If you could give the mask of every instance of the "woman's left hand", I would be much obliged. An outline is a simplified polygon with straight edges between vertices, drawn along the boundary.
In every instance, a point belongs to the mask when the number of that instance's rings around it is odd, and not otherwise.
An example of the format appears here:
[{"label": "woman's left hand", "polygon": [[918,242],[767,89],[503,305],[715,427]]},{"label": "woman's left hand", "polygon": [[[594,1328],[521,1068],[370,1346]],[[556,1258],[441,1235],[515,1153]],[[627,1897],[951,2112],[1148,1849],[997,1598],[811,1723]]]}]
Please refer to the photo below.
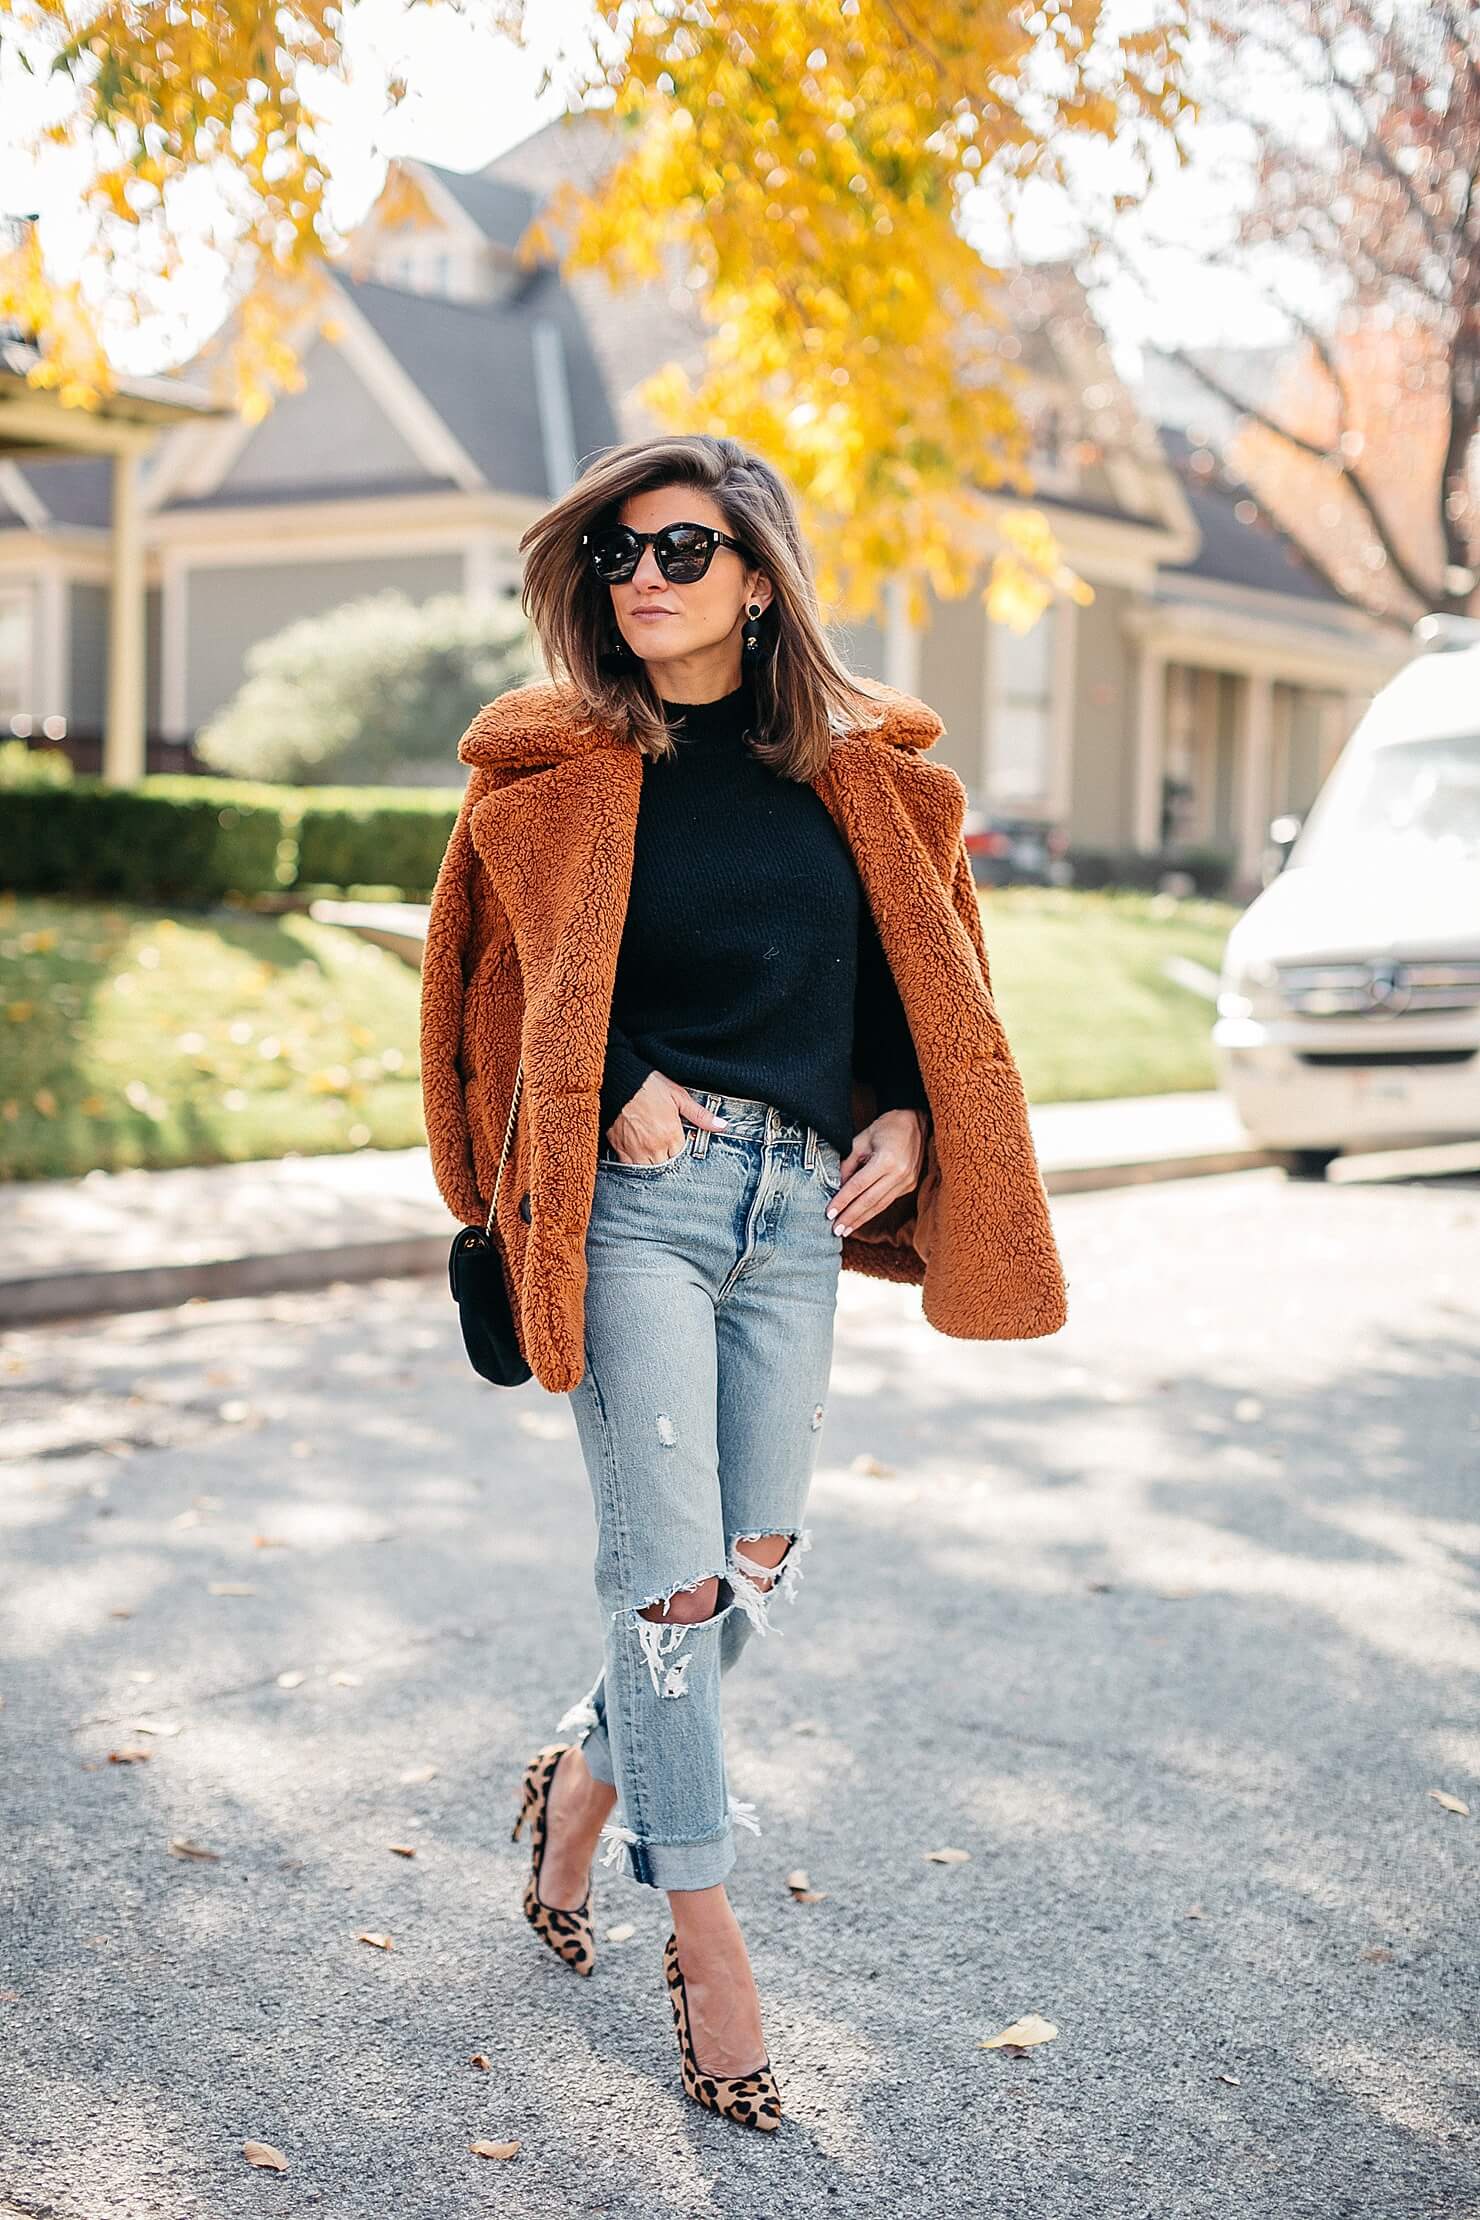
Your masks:
[{"label": "woman's left hand", "polygon": [[924,1166],[928,1113],[904,1107],[881,1114],[857,1135],[849,1154],[842,1161],[842,1183],[827,1212],[840,1239],[918,1185]]}]

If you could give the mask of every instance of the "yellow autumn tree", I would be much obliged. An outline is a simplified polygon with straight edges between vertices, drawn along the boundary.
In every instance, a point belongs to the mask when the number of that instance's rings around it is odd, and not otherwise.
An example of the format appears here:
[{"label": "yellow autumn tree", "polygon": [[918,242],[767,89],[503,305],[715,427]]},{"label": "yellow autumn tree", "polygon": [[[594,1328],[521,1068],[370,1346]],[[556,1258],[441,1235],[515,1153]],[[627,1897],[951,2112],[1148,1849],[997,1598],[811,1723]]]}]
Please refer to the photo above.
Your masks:
[{"label": "yellow autumn tree", "polygon": [[[1064,181],[1078,146],[1115,141],[1121,200],[1144,191],[1154,141],[1177,141],[1185,0],[906,0],[710,0],[708,5],[591,0],[593,37],[560,61],[573,104],[609,106],[623,152],[594,195],[567,186],[522,243],[526,256],[605,270],[614,283],[651,282],[679,249],[714,335],[698,382],[671,366],[643,394],[669,425],[727,431],[762,450],[795,484],[825,561],[824,592],[850,612],[873,606],[884,578],[907,580],[914,616],[924,616],[924,582],[948,598],[968,590],[990,532],[998,548],[989,583],[994,615],[1029,622],[1052,590],[1075,590],[1042,519],[991,498],[1031,492],[1026,428],[1001,331],[1000,280],[966,236],[972,194],[1007,212],[1030,180]],[[304,88],[307,71],[343,68],[337,29],[351,7],[286,0],[268,10],[229,0],[200,12],[170,0],[0,0],[27,53],[73,79],[75,110],[45,136],[84,138],[105,150],[88,187],[103,253],[124,266],[119,227],[150,235],[152,264],[166,278],[179,266],[175,200],[201,172],[219,176],[241,293],[226,370],[235,404],[254,415],[295,375],[286,331],[321,260],[341,246],[327,226],[321,120]],[[48,279],[34,238],[0,264],[0,307],[39,338],[38,377],[84,405],[108,380],[81,295]],[[482,0],[493,31],[522,43],[527,0]]]}]

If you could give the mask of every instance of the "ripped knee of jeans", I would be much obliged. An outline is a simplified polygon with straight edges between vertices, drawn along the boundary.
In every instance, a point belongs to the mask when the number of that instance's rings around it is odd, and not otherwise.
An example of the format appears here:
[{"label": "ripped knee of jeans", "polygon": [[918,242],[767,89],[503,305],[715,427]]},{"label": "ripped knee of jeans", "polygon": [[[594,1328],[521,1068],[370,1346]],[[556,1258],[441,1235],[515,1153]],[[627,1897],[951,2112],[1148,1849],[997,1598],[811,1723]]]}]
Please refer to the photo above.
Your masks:
[{"label": "ripped knee of jeans", "polygon": [[799,1557],[813,1546],[809,1529],[804,1527],[788,1537],[788,1547],[775,1566],[767,1566],[744,1551],[744,1544],[775,1538],[778,1530],[769,1529],[730,1538],[727,1574],[735,1590],[735,1597],[754,1629],[763,1635],[771,1631],[771,1611],[776,1596],[784,1595],[795,1601],[796,1589],[803,1575]]},{"label": "ripped knee of jeans", "polygon": [[[695,1652],[693,1639],[724,1617],[735,1599],[732,1587],[723,1573],[704,1573],[628,1610],[626,1617],[628,1632],[636,1632],[656,1695],[677,1698],[688,1694],[687,1677]],[[714,1610],[700,1618],[670,1619],[667,1614],[674,1595],[694,1592],[712,1580],[716,1585]],[[658,1619],[646,1615],[656,1608],[663,1614]]]}]

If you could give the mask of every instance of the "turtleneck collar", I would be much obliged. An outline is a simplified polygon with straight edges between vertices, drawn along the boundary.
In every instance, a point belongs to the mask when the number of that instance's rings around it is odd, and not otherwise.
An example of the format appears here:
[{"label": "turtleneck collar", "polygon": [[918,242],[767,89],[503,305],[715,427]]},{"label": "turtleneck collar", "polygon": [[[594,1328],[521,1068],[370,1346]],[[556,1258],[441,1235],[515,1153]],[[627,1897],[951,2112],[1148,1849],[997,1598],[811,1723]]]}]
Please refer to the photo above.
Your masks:
[{"label": "turtleneck collar", "polygon": [[662,699],[663,712],[668,721],[680,723],[680,736],[693,740],[712,736],[737,735],[745,730],[754,715],[754,696],[748,673],[731,692],[715,700],[692,704]]}]

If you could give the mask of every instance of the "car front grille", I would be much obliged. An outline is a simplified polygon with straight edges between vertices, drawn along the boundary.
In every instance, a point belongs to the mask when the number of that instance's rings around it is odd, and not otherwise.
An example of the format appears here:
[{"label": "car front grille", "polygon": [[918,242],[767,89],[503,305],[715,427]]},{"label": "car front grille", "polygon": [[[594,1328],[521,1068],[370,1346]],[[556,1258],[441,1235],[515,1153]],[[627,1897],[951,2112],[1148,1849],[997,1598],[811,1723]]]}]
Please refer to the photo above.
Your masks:
[{"label": "car front grille", "polygon": [[1415,957],[1278,965],[1277,970],[1280,992],[1290,1011],[1306,1017],[1372,1017],[1464,1011],[1480,1007],[1480,958]]},{"label": "car front grille", "polygon": [[1298,1060],[1305,1065],[1321,1068],[1402,1068],[1464,1064],[1474,1059],[1477,1053],[1475,1048],[1425,1049],[1395,1047],[1388,1050],[1372,1049],[1297,1051]]}]

